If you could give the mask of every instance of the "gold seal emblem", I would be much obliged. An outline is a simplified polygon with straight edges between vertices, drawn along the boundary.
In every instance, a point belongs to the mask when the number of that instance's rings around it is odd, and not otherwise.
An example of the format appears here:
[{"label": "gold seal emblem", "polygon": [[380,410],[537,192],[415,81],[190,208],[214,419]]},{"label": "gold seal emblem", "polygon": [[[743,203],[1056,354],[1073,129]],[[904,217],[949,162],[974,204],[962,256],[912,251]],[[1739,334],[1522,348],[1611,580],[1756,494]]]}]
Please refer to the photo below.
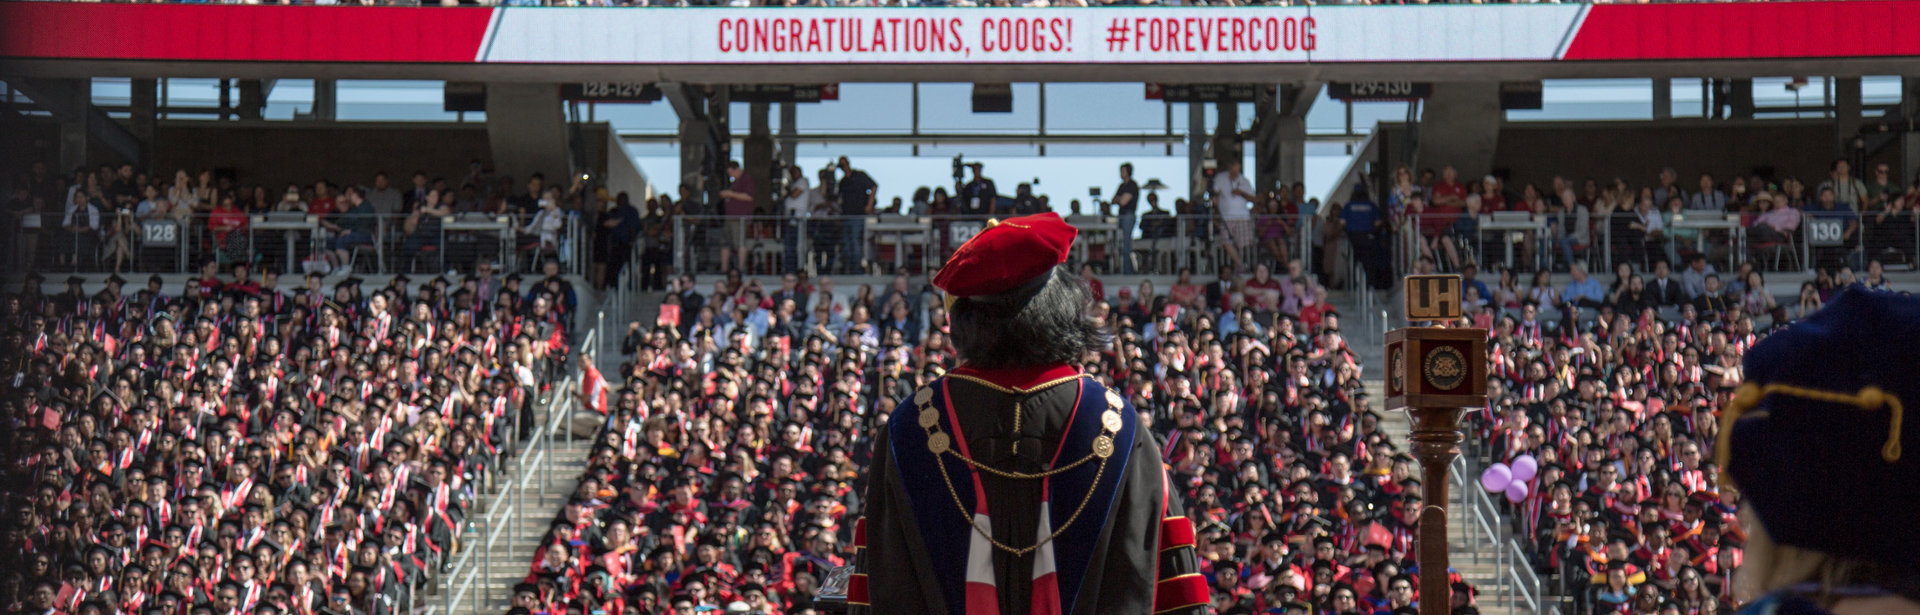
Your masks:
[{"label": "gold seal emblem", "polygon": [[1123,406],[1123,398],[1116,392],[1109,389],[1106,393],[1106,398],[1111,408],[1118,409]]},{"label": "gold seal emblem", "polygon": [[933,408],[925,408],[918,414],[918,423],[923,428],[930,428],[937,424],[938,420],[938,414]]},{"label": "gold seal emblem", "polygon": [[1121,416],[1119,412],[1112,410],[1103,413],[1101,418],[1104,429],[1109,433],[1117,433],[1123,425]]},{"label": "gold seal emblem", "polygon": [[1460,386],[1468,377],[1469,367],[1463,354],[1452,346],[1440,346],[1428,353],[1423,363],[1423,372],[1428,383],[1440,390],[1452,390]]},{"label": "gold seal emblem", "polygon": [[1114,451],[1114,445],[1112,439],[1104,434],[1095,438],[1092,445],[1092,451],[1094,455],[1102,459],[1110,458]]},{"label": "gold seal emblem", "polygon": [[922,405],[926,404],[931,400],[932,394],[930,387],[923,387],[916,392],[914,399],[914,403],[917,405]]},{"label": "gold seal emblem", "polygon": [[928,444],[928,448],[933,454],[938,455],[946,453],[952,444],[948,435],[944,433],[937,432],[929,435]]},{"label": "gold seal emblem", "polygon": [[1389,359],[1389,366],[1388,375],[1390,379],[1390,389],[1395,392],[1405,392],[1405,364],[1404,349],[1397,346],[1393,348],[1392,355]]}]

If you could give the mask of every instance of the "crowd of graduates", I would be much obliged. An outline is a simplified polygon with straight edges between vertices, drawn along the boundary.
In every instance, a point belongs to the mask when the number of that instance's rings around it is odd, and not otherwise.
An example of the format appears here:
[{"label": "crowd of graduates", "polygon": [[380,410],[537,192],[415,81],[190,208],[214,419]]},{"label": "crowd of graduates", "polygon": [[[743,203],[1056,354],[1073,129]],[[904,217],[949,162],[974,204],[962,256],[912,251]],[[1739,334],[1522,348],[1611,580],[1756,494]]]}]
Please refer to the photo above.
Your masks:
[{"label": "crowd of graduates", "polygon": [[0,383],[0,442],[4,442],[4,535],[0,543],[0,602],[12,613],[179,615],[275,614],[385,615],[410,611],[463,546],[460,536],[476,492],[489,482],[531,422],[529,412],[566,361],[575,296],[551,267],[540,277],[498,276],[485,264],[470,275],[413,282],[402,275],[376,289],[355,278],[282,280],[275,272],[209,265],[199,277],[171,283],[157,275],[134,289],[116,275],[92,293],[79,277],[45,293],[41,276],[29,273],[0,306],[5,378]]},{"label": "crowd of graduates", "polygon": [[[796,615],[820,612],[815,593],[826,571],[851,560],[854,522],[860,515],[875,430],[900,400],[960,362],[949,345],[947,316],[936,296],[902,275],[884,289],[836,289],[832,279],[787,274],[774,289],[734,273],[706,288],[687,276],[673,281],[659,321],[633,324],[622,346],[628,357],[615,375],[589,370],[582,384],[583,406],[604,412],[586,472],[534,555],[531,570],[515,591],[511,613],[690,613],[706,611]],[[1339,315],[1325,303],[1325,290],[1296,267],[1276,278],[1262,267],[1250,282],[1198,284],[1185,275],[1163,295],[1150,282],[1108,291],[1097,278],[1095,315],[1118,334],[1111,348],[1084,356],[1079,366],[1152,413],[1154,435],[1163,441],[1164,464],[1196,524],[1202,563],[1218,613],[1411,613],[1416,604],[1419,485],[1413,461],[1384,431],[1363,390],[1360,362],[1341,336]],[[1474,613],[1472,589],[1460,582],[1450,600],[1459,613]]]},{"label": "crowd of graduates", "polygon": [[[1472,417],[1474,440],[1490,464],[1532,455],[1540,469],[1528,484],[1527,498],[1510,506],[1512,522],[1537,571],[1558,575],[1579,612],[1690,615],[1732,613],[1737,604],[1730,579],[1741,562],[1746,535],[1735,516],[1741,494],[1720,482],[1714,454],[1720,414],[1743,379],[1742,358],[1759,339],[1792,323],[1761,287],[1725,292],[1714,275],[1669,280],[1666,264],[1659,263],[1644,292],[1660,287],[1659,298],[1643,298],[1642,278],[1626,270],[1603,295],[1600,283],[1577,270],[1565,293],[1592,296],[1556,304],[1523,299],[1512,309],[1490,304],[1469,317],[1489,330],[1489,409]],[[1808,289],[1808,315],[1841,288]],[[1765,301],[1742,301],[1742,294],[1765,297]],[[1884,280],[1856,287],[1885,288]],[[1554,295],[1549,286],[1531,294]],[[1687,272],[1700,270],[1697,258]]]}]

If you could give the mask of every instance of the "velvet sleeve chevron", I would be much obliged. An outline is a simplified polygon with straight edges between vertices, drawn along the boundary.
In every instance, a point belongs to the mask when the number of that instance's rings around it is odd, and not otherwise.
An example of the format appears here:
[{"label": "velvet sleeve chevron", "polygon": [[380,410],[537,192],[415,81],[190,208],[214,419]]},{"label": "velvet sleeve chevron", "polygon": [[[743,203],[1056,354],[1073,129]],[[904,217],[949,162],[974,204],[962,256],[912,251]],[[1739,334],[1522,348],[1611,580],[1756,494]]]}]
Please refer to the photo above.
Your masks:
[{"label": "velvet sleeve chevron", "polygon": [[[1156,581],[1153,609],[1155,615],[1205,615],[1210,601],[1209,587],[1205,578],[1200,572],[1195,544],[1195,529],[1191,520],[1184,516],[1165,516],[1160,524]],[[1175,514],[1185,509],[1177,502],[1179,495],[1168,488],[1166,514]]]},{"label": "velvet sleeve chevron", "polygon": [[848,581],[847,594],[848,611],[850,615],[863,615],[870,611],[870,599],[868,587],[868,561],[866,543],[866,519],[863,517],[855,521],[853,540],[853,562],[854,570]]}]

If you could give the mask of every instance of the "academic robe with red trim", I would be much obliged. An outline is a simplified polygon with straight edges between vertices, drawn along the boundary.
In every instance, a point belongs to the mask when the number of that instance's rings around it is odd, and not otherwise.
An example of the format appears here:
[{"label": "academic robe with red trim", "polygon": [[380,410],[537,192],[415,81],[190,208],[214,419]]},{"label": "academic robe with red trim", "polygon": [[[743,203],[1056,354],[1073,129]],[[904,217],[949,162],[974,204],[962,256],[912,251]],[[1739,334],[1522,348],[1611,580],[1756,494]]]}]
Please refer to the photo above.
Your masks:
[{"label": "academic robe with red trim", "polygon": [[[1208,596],[1193,546],[1193,524],[1186,519],[1177,492],[1167,492],[1159,445],[1143,427],[1132,440],[1132,448],[1122,474],[1108,510],[1087,510],[1075,523],[1103,523],[1084,574],[1066,615],[1125,614],[1205,614]],[[903,481],[942,481],[940,474],[904,476],[891,455],[889,430],[882,427],[876,437],[863,525],[855,534],[860,548],[848,597],[853,613],[924,613],[932,615],[979,615],[952,612],[941,584],[964,580],[939,578],[932,557],[967,559],[967,552],[930,554]],[[1004,470],[1032,473],[1047,469],[1067,430],[1083,387],[1071,380],[1019,397],[1019,430],[1014,429],[1015,396],[960,378],[945,378],[946,392],[974,460]],[[1041,481],[1007,479],[979,472],[991,513],[991,531],[996,540],[1017,548],[1034,545],[1042,502]],[[1032,611],[1034,553],[1018,556],[992,548],[991,561],[999,615],[1029,615]],[[972,373],[1003,386],[1024,388],[1075,373],[1069,366],[1046,369]],[[915,407],[904,400],[892,421],[915,422]],[[966,513],[949,501],[940,511],[963,518]],[[1130,405],[1121,412],[1125,421],[1138,421]],[[1092,380],[1084,380],[1091,390],[1099,390]]]}]

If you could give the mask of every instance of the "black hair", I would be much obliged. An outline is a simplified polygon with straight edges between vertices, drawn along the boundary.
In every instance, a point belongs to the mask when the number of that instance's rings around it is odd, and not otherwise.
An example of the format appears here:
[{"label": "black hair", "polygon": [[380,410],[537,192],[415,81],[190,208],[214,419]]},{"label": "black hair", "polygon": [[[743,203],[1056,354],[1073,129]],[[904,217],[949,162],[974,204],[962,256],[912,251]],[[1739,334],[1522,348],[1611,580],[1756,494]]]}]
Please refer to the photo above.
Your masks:
[{"label": "black hair", "polygon": [[1078,362],[1087,351],[1103,348],[1111,342],[1111,333],[1086,314],[1094,299],[1085,281],[1064,266],[1057,266],[1033,282],[1000,294],[956,299],[952,308],[952,343],[967,365],[984,369],[1016,368]]}]

